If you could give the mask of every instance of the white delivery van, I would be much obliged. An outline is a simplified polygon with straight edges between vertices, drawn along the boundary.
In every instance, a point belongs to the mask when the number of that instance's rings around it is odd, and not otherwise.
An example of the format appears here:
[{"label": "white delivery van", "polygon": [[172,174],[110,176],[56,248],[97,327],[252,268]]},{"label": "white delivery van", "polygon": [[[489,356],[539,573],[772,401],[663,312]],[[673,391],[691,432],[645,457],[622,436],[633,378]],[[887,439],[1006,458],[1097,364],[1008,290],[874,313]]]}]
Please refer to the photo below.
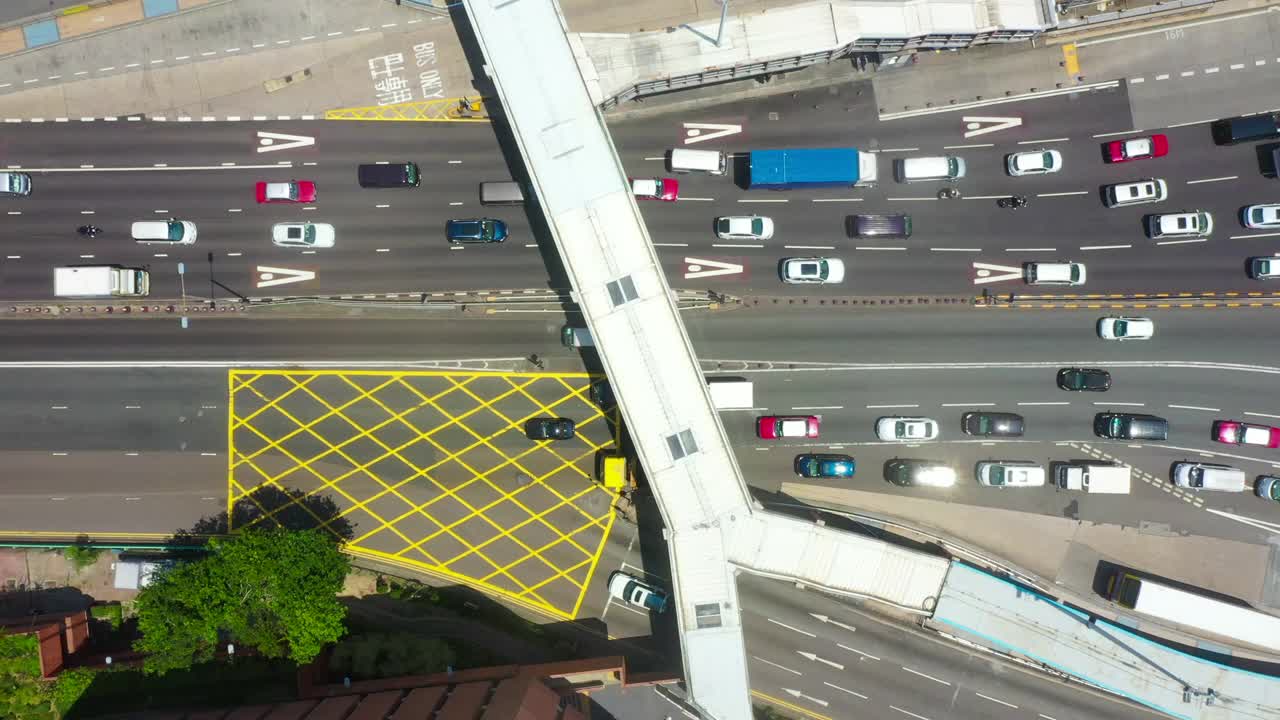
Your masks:
[{"label": "white delivery van", "polygon": [[1061,489],[1087,492],[1094,494],[1129,494],[1131,487],[1131,468],[1103,463],[1063,463],[1054,464],[1053,470],[1055,485]]},{"label": "white delivery van", "polygon": [[146,244],[156,243],[190,245],[196,241],[197,233],[196,225],[190,221],[180,221],[171,218],[167,221],[144,221],[134,222],[131,227],[131,235],[136,242]]},{"label": "white delivery van", "polygon": [[1061,285],[1074,286],[1084,284],[1087,276],[1086,267],[1082,263],[1066,261],[1057,262],[1028,262],[1023,265],[1025,283],[1032,285]]},{"label": "white delivery van", "polygon": [[668,152],[668,169],[674,173],[703,172],[715,175],[724,175],[727,170],[727,157],[725,153],[718,151],[675,148]]},{"label": "white delivery van", "polygon": [[714,376],[706,378],[710,395],[714,406],[716,410],[739,409],[749,409],[754,407],[753,400],[753,383],[745,378],[728,376]]},{"label": "white delivery van", "polygon": [[79,266],[54,268],[55,297],[64,298],[145,297],[149,291],[149,275],[146,270],[111,266]]},{"label": "white delivery van", "polygon": [[934,156],[932,157],[902,158],[897,160],[895,169],[898,182],[903,183],[930,181],[953,181],[963,178],[966,173],[966,165],[962,158],[955,156]]}]

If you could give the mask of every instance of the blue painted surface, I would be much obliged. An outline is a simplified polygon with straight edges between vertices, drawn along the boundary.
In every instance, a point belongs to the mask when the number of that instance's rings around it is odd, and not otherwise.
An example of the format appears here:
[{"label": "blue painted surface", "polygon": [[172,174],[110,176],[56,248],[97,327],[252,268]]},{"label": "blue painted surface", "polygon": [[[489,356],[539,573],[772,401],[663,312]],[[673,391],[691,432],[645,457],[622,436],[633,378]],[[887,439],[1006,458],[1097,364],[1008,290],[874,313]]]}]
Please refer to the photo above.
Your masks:
[{"label": "blue painted surface", "polygon": [[178,0],[143,0],[143,6],[144,16],[149,18],[174,13],[178,11]]},{"label": "blue painted surface", "polygon": [[50,19],[23,26],[23,31],[27,49],[56,42],[61,39],[55,20]]}]

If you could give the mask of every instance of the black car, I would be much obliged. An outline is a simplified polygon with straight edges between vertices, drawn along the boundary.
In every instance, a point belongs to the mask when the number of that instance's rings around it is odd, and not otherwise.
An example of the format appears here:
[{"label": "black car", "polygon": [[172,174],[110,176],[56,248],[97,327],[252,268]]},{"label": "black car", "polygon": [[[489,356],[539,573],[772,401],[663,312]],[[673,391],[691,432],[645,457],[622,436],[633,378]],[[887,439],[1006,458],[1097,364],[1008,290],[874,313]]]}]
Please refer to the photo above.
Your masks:
[{"label": "black car", "polygon": [[1057,385],[1060,389],[1068,391],[1092,391],[1099,392],[1108,390],[1111,386],[1112,382],[1109,372],[1101,369],[1081,368],[1064,368],[1057,371]]},{"label": "black car", "polygon": [[611,386],[607,380],[603,380],[591,384],[589,388],[589,395],[592,402],[602,409],[608,409],[614,407],[616,403],[615,397]]},{"label": "black car", "polygon": [[962,417],[962,430],[967,434],[974,435],[1004,437],[1019,437],[1023,435],[1025,426],[1024,418],[1018,413],[975,411],[966,413]]},{"label": "black car", "polygon": [[561,440],[574,438],[575,433],[575,424],[572,420],[565,418],[558,418],[540,417],[527,420],[524,426],[526,437],[532,440]]}]

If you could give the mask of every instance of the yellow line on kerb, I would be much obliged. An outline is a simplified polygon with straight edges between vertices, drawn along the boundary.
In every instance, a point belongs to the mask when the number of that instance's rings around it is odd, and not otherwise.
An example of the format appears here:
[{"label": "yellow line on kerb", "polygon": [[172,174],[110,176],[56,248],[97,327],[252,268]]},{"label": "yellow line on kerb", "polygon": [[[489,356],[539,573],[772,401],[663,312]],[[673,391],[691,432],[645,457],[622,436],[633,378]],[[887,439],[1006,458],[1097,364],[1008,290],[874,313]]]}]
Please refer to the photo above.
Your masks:
[{"label": "yellow line on kerb", "polygon": [[1080,69],[1077,47],[1075,43],[1070,43],[1062,46],[1064,61],[1065,72],[1069,75],[1073,76],[1079,73]]},{"label": "yellow line on kerb", "polygon": [[774,697],[758,691],[752,690],[752,695],[762,699],[773,705],[779,706],[798,713],[815,720],[834,720],[830,717],[807,709],[781,699]]}]

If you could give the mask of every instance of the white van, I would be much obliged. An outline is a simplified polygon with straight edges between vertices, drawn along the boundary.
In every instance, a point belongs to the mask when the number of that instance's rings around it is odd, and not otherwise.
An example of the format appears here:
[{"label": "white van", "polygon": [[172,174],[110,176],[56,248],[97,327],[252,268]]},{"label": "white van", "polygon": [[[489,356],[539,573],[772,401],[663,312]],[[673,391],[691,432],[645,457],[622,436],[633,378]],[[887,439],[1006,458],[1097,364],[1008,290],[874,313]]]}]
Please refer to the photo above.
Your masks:
[{"label": "white van", "polygon": [[1173,481],[1176,486],[1196,490],[1205,490],[1231,492],[1243,492],[1246,488],[1246,476],[1243,470],[1224,465],[1193,462],[1178,462],[1173,467]]},{"label": "white van", "polygon": [[676,173],[703,172],[715,175],[724,175],[727,170],[727,157],[725,153],[719,151],[686,149],[678,148],[669,150],[668,157],[668,167],[671,172]]},{"label": "white van", "polygon": [[1148,179],[1110,185],[1105,187],[1105,204],[1109,207],[1117,207],[1163,201],[1167,198],[1167,185],[1163,179],[1148,178]]},{"label": "white van", "polygon": [[136,242],[146,244],[156,243],[189,245],[195,243],[197,236],[197,229],[195,223],[188,221],[179,221],[171,218],[167,221],[141,221],[132,223],[131,234]]},{"label": "white van", "polygon": [[716,410],[737,409],[749,409],[754,407],[753,398],[753,383],[745,378],[729,376],[711,376],[706,379],[713,406]]},{"label": "white van", "polygon": [[1025,283],[1032,285],[1063,285],[1072,286],[1085,284],[1086,278],[1086,267],[1081,263],[1066,261],[1057,262],[1028,262],[1023,265]]},{"label": "white van", "polygon": [[575,327],[568,325],[562,327],[561,336],[561,341],[563,346],[568,347],[594,347],[594,341],[589,329],[584,327]]},{"label": "white van", "polygon": [[966,172],[966,165],[962,158],[955,156],[932,156],[934,157],[902,158],[895,161],[895,172],[898,182],[905,183],[928,181],[953,181],[964,177]]}]

